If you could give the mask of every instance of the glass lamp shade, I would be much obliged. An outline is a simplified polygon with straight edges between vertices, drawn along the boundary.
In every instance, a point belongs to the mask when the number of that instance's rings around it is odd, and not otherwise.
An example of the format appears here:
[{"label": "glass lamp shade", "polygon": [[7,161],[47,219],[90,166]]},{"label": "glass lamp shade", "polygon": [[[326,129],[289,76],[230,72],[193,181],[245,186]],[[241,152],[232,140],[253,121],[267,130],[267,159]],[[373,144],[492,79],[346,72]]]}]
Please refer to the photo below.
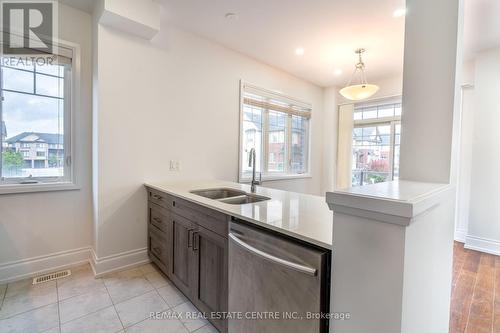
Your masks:
[{"label": "glass lamp shade", "polygon": [[361,100],[366,99],[374,95],[379,89],[378,85],[368,84],[360,84],[356,85],[347,86],[339,91],[341,95],[347,99],[352,100]]}]

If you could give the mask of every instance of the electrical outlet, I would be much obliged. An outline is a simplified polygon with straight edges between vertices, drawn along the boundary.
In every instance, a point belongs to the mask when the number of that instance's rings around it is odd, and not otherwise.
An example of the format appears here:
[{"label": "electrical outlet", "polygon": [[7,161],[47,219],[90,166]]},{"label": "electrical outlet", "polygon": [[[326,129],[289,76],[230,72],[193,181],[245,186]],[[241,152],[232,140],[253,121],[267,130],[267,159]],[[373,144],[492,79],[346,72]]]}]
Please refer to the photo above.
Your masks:
[{"label": "electrical outlet", "polygon": [[170,171],[176,172],[180,171],[180,161],[174,160],[170,160]]}]

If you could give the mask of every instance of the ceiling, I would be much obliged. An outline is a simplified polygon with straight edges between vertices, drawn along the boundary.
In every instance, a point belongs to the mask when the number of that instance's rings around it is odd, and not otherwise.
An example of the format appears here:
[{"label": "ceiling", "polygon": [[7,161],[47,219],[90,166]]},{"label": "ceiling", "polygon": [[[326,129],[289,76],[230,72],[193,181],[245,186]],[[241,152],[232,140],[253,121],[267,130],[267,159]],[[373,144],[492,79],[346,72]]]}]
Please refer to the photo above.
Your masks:
[{"label": "ceiling", "polygon": [[[273,0],[152,0],[162,4],[164,8],[162,19],[171,24],[204,37],[321,86],[342,86],[349,80],[356,60],[353,50],[361,46],[367,50],[364,58],[367,68],[368,81],[374,82],[401,74],[403,66],[404,32],[404,17],[395,18],[392,13],[397,9],[404,7],[405,0]],[[472,60],[478,52],[500,46],[500,0],[465,0],[464,38],[465,60]],[[59,0],[60,2],[91,13],[95,0]],[[227,13],[236,13],[239,17],[233,20],[224,18]],[[297,47],[303,48],[305,53],[301,56],[294,55]],[[335,70],[342,70],[342,75],[335,75]]]},{"label": "ceiling", "polygon": [[[404,33],[404,17],[394,18],[393,13],[396,9],[404,7],[405,0],[313,0],[282,0],[278,1],[260,0],[158,0],[164,7],[162,20],[181,28],[215,41],[225,46],[321,86],[344,85],[351,75],[357,58],[353,51],[360,46],[366,49],[364,57],[368,81],[374,81],[401,74],[403,65]],[[237,13],[238,19],[225,19],[226,13]],[[303,48],[305,52],[302,56],[296,56],[295,49],[299,47]],[[334,70],[342,70],[342,75],[335,75]]]}]

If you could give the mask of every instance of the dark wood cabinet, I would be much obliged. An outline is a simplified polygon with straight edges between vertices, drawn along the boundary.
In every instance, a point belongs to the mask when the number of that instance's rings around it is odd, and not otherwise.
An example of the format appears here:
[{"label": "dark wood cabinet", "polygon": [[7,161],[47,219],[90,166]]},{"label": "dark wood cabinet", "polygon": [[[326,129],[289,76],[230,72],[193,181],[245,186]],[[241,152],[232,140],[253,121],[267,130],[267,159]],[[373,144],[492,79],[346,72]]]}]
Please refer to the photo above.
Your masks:
[{"label": "dark wood cabinet", "polygon": [[150,229],[149,232],[148,247],[150,255],[151,260],[157,264],[163,271],[168,270],[169,264],[169,255],[170,257],[168,243],[166,239],[156,231],[154,229]]},{"label": "dark wood cabinet", "polygon": [[171,248],[169,245],[171,242],[171,234],[172,226],[170,216],[167,210],[151,202],[148,205],[149,214],[148,237],[148,249],[151,260],[161,268],[163,272],[168,273],[171,261]]},{"label": "dark wood cabinet", "polygon": [[[208,315],[215,312],[226,312],[228,299],[227,290],[227,280],[228,276],[227,263],[227,239],[205,228],[199,226],[194,234],[193,250],[195,254],[194,258],[195,262],[194,269],[195,284],[194,285],[192,301],[198,309]],[[221,319],[215,319],[211,322],[222,332],[226,332],[226,321]]]},{"label": "dark wood cabinet", "polygon": [[149,206],[149,229],[148,248],[150,258],[191,301],[197,308],[207,316],[212,324],[221,332],[227,332],[227,320],[222,319],[210,318],[211,313],[221,313],[227,311],[228,294],[228,245],[227,233],[230,217],[221,213],[156,190],[148,189]]},{"label": "dark wood cabinet", "polygon": [[196,228],[196,224],[184,218],[174,214],[172,220],[172,234],[171,253],[170,278],[185,295],[189,297],[191,296],[194,283],[194,262],[193,241],[194,243],[193,234]]}]

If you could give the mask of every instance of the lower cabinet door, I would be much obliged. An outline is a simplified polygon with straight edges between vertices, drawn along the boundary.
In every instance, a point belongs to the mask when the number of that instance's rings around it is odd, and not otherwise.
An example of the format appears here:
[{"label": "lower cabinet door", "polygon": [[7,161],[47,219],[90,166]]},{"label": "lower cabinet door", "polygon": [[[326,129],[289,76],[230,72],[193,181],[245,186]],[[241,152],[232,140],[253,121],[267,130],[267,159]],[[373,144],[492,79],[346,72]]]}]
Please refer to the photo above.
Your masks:
[{"label": "lower cabinet door", "polygon": [[215,327],[221,332],[227,332],[227,320],[214,318],[210,318],[212,313],[219,313],[227,311],[228,284],[227,281],[228,272],[227,267],[227,240],[219,235],[202,227],[198,226],[194,234],[194,241],[193,248],[195,264],[194,269],[195,282],[193,292],[192,301],[210,320]]},{"label": "lower cabinet door", "polygon": [[186,296],[191,297],[193,288],[194,274],[194,253],[192,249],[193,245],[193,234],[197,226],[192,222],[180,216],[173,214],[172,217],[172,227],[171,238],[172,242],[171,247],[170,270],[170,278],[174,283]]}]

